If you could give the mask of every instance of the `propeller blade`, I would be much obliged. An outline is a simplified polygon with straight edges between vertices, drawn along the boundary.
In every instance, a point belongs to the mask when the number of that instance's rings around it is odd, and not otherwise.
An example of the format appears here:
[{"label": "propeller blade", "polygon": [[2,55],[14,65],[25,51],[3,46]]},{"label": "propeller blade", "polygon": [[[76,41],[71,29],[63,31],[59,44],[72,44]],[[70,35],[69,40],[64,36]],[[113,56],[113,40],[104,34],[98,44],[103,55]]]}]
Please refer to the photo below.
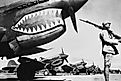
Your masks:
[{"label": "propeller blade", "polygon": [[76,20],[75,14],[73,8],[70,6],[68,10],[70,16],[74,27],[75,31],[78,33]]},{"label": "propeller blade", "polygon": [[93,61],[93,65],[96,65],[94,63]]},{"label": "propeller blade", "polygon": [[82,59],[82,62],[84,62],[84,59]]},{"label": "propeller blade", "polygon": [[64,52],[63,48],[61,48],[62,52],[63,55],[64,53]]},{"label": "propeller blade", "polygon": [[65,59],[67,63],[69,63],[67,59]]}]

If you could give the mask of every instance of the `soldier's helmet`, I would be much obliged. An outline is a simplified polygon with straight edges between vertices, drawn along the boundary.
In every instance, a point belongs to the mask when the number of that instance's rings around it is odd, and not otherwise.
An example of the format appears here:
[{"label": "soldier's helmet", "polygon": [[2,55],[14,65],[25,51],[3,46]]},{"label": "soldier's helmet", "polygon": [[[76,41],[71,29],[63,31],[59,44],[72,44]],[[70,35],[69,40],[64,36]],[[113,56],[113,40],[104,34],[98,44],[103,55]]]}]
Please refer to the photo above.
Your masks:
[{"label": "soldier's helmet", "polygon": [[110,27],[111,23],[109,22],[105,22],[107,23],[102,23],[103,27],[111,28]]}]

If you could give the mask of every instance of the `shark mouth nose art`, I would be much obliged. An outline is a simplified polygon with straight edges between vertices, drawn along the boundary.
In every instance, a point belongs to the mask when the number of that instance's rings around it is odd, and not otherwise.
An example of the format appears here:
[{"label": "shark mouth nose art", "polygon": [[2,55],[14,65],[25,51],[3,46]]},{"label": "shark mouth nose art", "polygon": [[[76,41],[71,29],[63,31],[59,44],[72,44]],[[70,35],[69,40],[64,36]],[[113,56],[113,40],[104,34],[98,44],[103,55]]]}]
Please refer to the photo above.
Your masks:
[{"label": "shark mouth nose art", "polygon": [[21,20],[18,21],[16,25],[11,27],[12,30],[28,34],[32,34],[39,33],[43,32],[47,30],[52,29],[60,25],[64,25],[64,22],[62,18],[61,13],[62,9],[49,8],[51,9],[46,9],[39,11],[29,14],[25,15],[22,19],[21,17]]}]

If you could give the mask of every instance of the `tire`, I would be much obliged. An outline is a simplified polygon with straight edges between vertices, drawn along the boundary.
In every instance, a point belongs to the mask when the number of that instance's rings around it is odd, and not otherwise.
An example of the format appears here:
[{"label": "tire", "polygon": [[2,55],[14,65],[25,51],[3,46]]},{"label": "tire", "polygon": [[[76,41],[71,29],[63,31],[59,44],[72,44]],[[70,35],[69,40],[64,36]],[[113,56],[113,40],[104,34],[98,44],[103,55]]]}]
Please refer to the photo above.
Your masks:
[{"label": "tire", "polygon": [[47,70],[46,69],[43,73],[45,77],[46,76],[49,75],[49,71]]},{"label": "tire", "polygon": [[53,76],[56,75],[56,71],[54,70],[51,70],[49,71]]}]

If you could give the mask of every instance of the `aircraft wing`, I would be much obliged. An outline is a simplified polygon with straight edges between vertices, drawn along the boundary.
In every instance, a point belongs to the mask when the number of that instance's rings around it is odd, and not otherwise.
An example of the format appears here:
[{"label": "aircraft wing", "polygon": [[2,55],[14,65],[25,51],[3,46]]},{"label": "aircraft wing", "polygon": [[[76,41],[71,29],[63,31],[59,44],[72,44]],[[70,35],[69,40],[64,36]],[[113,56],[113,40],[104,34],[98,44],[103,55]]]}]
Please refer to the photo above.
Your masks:
[{"label": "aircraft wing", "polygon": [[[42,52],[49,50],[49,49],[40,48],[38,47],[34,47],[30,49],[23,49],[20,47],[19,46],[18,50],[16,50],[13,54],[12,52],[10,56],[10,54],[6,55],[7,59],[9,59],[21,56],[25,56],[34,54]],[[9,51],[9,53],[10,53],[10,52]]]},{"label": "aircraft wing", "polygon": [[41,48],[37,47],[34,47],[30,49],[24,49],[20,48],[16,53],[15,51],[15,54],[19,54],[22,55],[20,54],[25,55],[29,55],[41,52],[47,51],[48,49]]}]

